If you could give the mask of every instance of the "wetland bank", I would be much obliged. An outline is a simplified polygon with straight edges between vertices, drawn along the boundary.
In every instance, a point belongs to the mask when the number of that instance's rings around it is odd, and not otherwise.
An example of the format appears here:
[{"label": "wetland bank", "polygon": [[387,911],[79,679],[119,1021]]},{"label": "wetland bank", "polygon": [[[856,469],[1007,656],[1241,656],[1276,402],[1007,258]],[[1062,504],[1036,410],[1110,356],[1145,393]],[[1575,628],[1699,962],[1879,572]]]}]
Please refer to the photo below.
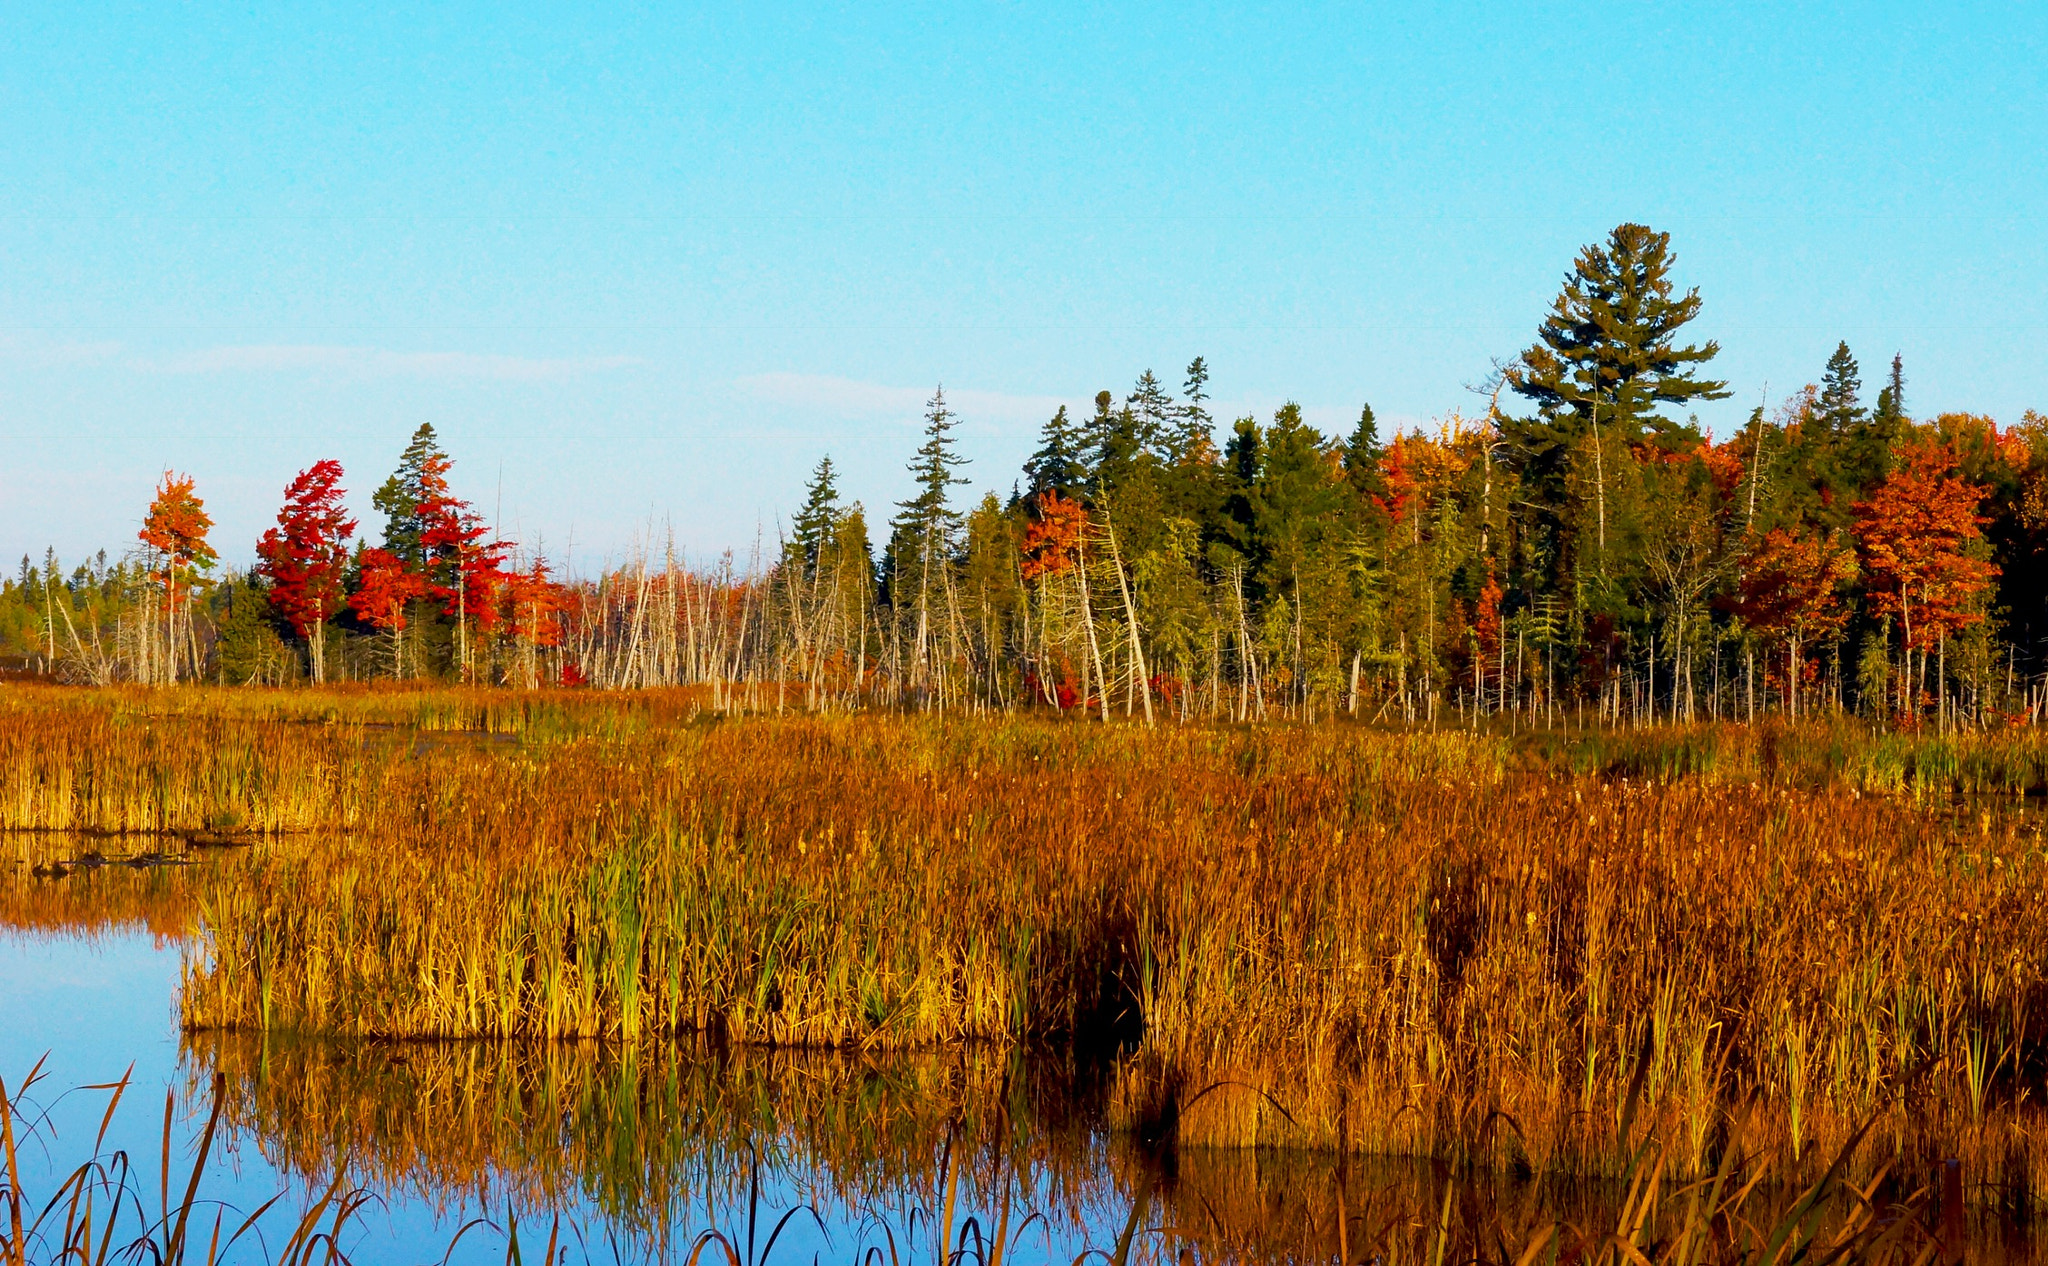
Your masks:
[{"label": "wetland bank", "polygon": [[[709,1190],[743,1191],[763,1145],[849,1206],[915,1190],[944,1207],[940,1157],[973,1156],[960,1200],[1062,1193],[1104,1243],[1140,1196],[1205,1234],[1204,1256],[1316,1256],[1339,1221],[1358,1245],[1367,1191],[1426,1232],[1456,1206],[1469,1257],[1507,1257],[1569,1207],[1625,1211],[1641,1185],[1667,1192],[1652,1230],[1732,1164],[1765,1202],[1831,1181],[1874,1202],[1956,1203],[1987,1224],[2022,1225],[2048,1194],[2041,1158],[2044,842],[2026,796],[2048,782],[2048,746],[2028,734],[1898,737],[1847,726],[1509,734],[1332,726],[1145,729],[1022,718],[710,715],[690,692],[605,696],[477,691],[83,691],[17,688],[0,698],[0,819],[8,830],[7,924],[18,931],[103,924],[145,929],[181,947],[175,1008],[189,1101],[224,1095],[224,1117],[308,1183],[346,1163],[395,1190],[487,1192],[544,1211],[571,1191],[618,1228],[674,1227]],[[191,865],[35,871],[30,861],[170,854]]]}]

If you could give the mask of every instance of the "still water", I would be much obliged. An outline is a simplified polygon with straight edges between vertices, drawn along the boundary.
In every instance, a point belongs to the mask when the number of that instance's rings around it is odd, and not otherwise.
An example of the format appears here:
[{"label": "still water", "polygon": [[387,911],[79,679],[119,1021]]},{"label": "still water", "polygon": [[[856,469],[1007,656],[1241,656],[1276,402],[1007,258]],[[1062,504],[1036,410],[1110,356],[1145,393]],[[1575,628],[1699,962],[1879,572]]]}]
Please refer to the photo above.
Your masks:
[{"label": "still water", "polygon": [[[39,1060],[41,1077],[23,1096],[18,1131],[34,1118],[36,1136],[21,1151],[21,1187],[38,1206],[86,1159],[125,1154],[149,1208],[160,1204],[167,1105],[172,1203],[192,1172],[210,1117],[219,1119],[198,1185],[197,1220],[232,1231],[246,1213],[285,1192],[232,1257],[271,1261],[302,1211],[340,1181],[372,1197],[341,1229],[340,1245],[355,1262],[502,1262],[515,1232],[524,1257],[539,1257],[552,1232],[571,1261],[683,1261],[704,1232],[723,1234],[744,1261],[788,1262],[932,1259],[935,1237],[972,1246],[1005,1237],[1004,1260],[1066,1262],[1132,1234],[1134,1257],[1173,1260],[1185,1243],[1203,1260],[1328,1260],[1335,1250],[1335,1166],[1327,1156],[1240,1152],[1173,1155],[1104,1129],[1100,1081],[1060,1058],[978,1048],[916,1055],[731,1050],[705,1044],[384,1043],[181,1032],[176,993],[197,945],[180,931],[192,918],[180,867],[138,871],[115,865],[34,879],[14,860],[0,907],[0,1074],[13,1094]],[[1399,1171],[1380,1201],[1426,1204],[1427,1168]],[[113,1084],[128,1082],[95,1153]],[[89,844],[43,842],[75,858]]]},{"label": "still water", "polygon": [[[38,1207],[94,1150],[114,1082],[128,1081],[97,1154],[129,1157],[142,1206],[160,1205],[167,1113],[172,1200],[191,1176],[210,1119],[217,1128],[199,1179],[194,1217],[208,1233],[217,1209],[228,1229],[284,1192],[229,1260],[274,1261],[300,1212],[330,1190],[357,1190],[369,1197],[337,1234],[348,1259],[366,1263],[505,1262],[516,1234],[520,1260],[539,1260],[552,1234],[566,1262],[685,1261],[706,1232],[723,1236],[742,1263],[938,1261],[937,1240],[986,1262],[1000,1233],[1005,1261],[1066,1263],[1130,1237],[1133,1261],[1334,1261],[1343,1222],[1349,1247],[1393,1233],[1424,1249],[1438,1219],[1472,1228],[1532,1227],[1562,1217],[1590,1227],[1610,1218],[1617,1193],[1592,1185],[1539,1191],[1499,1175],[1452,1174],[1426,1163],[1351,1164],[1314,1152],[1161,1149],[1104,1128],[1104,1080],[1060,1057],[976,1048],[910,1056],[724,1049],[703,1043],[596,1044],[388,1043],[181,1032],[176,1002],[182,972],[195,955],[187,869],[109,867],[33,878],[19,852],[0,864],[0,1073],[12,1095],[38,1060],[43,1076],[22,1098],[21,1186]],[[2023,1227],[1982,1227],[1961,1256],[1990,1263],[2036,1260]]]}]

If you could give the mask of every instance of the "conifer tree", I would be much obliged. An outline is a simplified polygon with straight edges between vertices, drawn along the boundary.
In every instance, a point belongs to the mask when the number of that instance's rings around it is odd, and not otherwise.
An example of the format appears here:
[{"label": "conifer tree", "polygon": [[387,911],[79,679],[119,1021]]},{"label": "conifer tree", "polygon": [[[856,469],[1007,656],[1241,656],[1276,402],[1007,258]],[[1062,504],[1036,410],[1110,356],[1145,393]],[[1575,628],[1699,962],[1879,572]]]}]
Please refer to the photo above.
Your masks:
[{"label": "conifer tree", "polygon": [[1382,464],[1385,456],[1385,449],[1379,438],[1375,416],[1370,404],[1366,403],[1362,408],[1359,420],[1343,449],[1343,465],[1347,479],[1361,496],[1376,496],[1383,490]]},{"label": "conifer tree", "polygon": [[1678,344],[1679,331],[1696,317],[1702,304],[1696,287],[1679,296],[1669,276],[1673,261],[1668,234],[1627,222],[1614,229],[1605,244],[1583,248],[1535,342],[1505,369],[1507,384],[1537,407],[1536,418],[1510,419],[1503,430],[1527,469],[1553,497],[1560,494],[1567,457],[1583,436],[1604,430],[1630,443],[1651,439],[1666,447],[1688,446],[1698,439],[1696,428],[1667,416],[1670,409],[1728,396],[1725,382],[1699,378],[1696,373],[1719,353],[1717,342]]},{"label": "conifer tree", "polygon": [[1082,459],[1080,435],[1070,420],[1065,406],[1061,405],[1042,428],[1040,448],[1025,463],[1024,472],[1028,482],[1026,492],[1034,497],[1050,490],[1070,496],[1086,479],[1086,469]]},{"label": "conifer tree", "polygon": [[806,580],[816,575],[822,555],[832,536],[839,513],[835,471],[828,453],[820,459],[807,488],[806,501],[793,522],[793,543]]},{"label": "conifer tree", "polygon": [[953,472],[967,460],[958,454],[953,436],[958,419],[946,406],[941,385],[926,407],[924,440],[909,468],[918,490],[913,497],[898,503],[899,513],[892,525],[892,538],[885,564],[890,603],[914,618],[912,680],[921,690],[925,684],[934,632],[933,626],[947,586],[961,518],[949,505],[950,488],[968,482]]},{"label": "conifer tree", "polygon": [[1860,388],[1859,366],[1844,340],[1830,357],[1824,370],[1818,398],[1818,417],[1832,437],[1847,437],[1866,416],[1859,398]]},{"label": "conifer tree", "polygon": [[1169,428],[1175,411],[1174,402],[1158,381],[1151,369],[1144,370],[1126,401],[1126,408],[1131,414],[1131,437],[1139,449],[1162,452],[1168,447],[1171,437]]},{"label": "conifer tree", "polygon": [[433,486],[435,470],[445,470],[449,464],[430,422],[419,425],[402,455],[399,467],[372,496],[372,505],[386,516],[385,549],[415,570],[427,562],[427,550],[420,539],[432,524],[422,515],[421,506],[435,498],[436,490]]},{"label": "conifer tree", "polygon": [[1895,353],[1891,366],[1888,385],[1880,390],[1875,412],[1878,419],[1887,423],[1894,423],[1907,417],[1904,400],[1904,383],[1901,354]]},{"label": "conifer tree", "polygon": [[1171,458],[1177,464],[1195,461],[1212,461],[1215,453],[1214,423],[1206,408],[1209,373],[1204,358],[1198,356],[1186,368],[1182,402],[1175,411],[1176,424],[1168,441]]}]

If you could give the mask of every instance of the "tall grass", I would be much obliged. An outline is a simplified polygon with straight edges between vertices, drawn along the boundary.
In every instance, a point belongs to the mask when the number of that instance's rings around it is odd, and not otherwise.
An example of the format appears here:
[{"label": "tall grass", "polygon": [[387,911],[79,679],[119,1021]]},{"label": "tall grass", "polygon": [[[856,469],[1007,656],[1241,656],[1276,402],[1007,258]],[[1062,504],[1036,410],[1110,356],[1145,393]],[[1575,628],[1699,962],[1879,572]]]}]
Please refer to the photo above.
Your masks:
[{"label": "tall grass", "polygon": [[1551,748],[1497,733],[1079,726],[1055,721],[871,716],[714,721],[677,697],[520,705],[519,696],[428,691],[285,696],[213,695],[11,695],[0,709],[5,825],[276,832],[229,881],[199,889],[206,939],[182,994],[189,1027],[400,1036],[637,1039],[705,1031],[732,1042],[874,1050],[969,1041],[1074,1043],[1113,1059],[1112,1114],[1133,1133],[1195,1145],[1297,1144],[1554,1173],[1625,1173],[1613,1126],[1639,1078],[1672,1176],[1705,1177],[1722,1154],[1729,1105],[1754,1098],[1746,1140],[1798,1181],[1815,1181],[1862,1120],[1875,1119],[1856,1174],[1889,1163],[1909,1179],[1959,1156],[1972,1200],[2030,1205],[2048,1195],[2040,1138],[2048,964],[2043,837],[2032,814],[1929,808],[1935,790],[2025,790],[2038,745],[1993,735],[1908,742],[1842,729],[1579,737]]}]

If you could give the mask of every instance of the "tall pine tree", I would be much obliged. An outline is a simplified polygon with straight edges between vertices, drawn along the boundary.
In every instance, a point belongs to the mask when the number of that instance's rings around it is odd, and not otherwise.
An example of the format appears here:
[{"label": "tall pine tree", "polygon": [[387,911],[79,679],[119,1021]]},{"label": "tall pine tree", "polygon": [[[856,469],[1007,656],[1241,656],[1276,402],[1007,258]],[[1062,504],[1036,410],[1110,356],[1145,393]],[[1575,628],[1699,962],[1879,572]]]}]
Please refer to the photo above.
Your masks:
[{"label": "tall pine tree", "polygon": [[1648,439],[1670,448],[1698,442],[1697,429],[1667,414],[1697,401],[1727,398],[1726,382],[1698,378],[1697,371],[1718,354],[1717,342],[1679,344],[1678,334],[1701,310],[1697,288],[1678,295],[1669,274],[1673,261],[1668,234],[1628,222],[1614,229],[1605,244],[1584,247],[1533,344],[1505,369],[1507,384],[1537,407],[1535,418],[1507,420],[1506,436],[1530,475],[1553,499],[1560,495],[1569,454],[1581,438],[1599,428],[1633,444]]}]

